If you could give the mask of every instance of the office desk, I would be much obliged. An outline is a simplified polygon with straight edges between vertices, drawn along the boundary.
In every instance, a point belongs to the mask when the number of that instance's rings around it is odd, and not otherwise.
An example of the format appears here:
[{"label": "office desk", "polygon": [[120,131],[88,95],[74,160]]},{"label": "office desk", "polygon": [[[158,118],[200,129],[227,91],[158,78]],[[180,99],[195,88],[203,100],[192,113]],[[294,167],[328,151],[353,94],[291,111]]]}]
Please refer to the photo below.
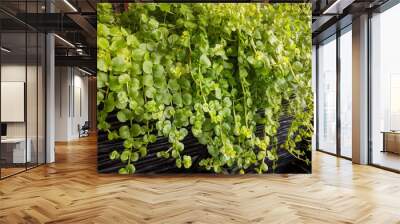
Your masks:
[{"label": "office desk", "polygon": [[[1,140],[2,159],[5,159],[7,163],[22,163],[31,162],[31,148],[32,142],[30,138],[27,138],[25,143],[25,138],[8,138],[4,139],[1,139]],[[26,141],[28,143],[26,149],[26,153],[25,150],[25,145]],[[2,155],[5,154],[4,156]]]},{"label": "office desk", "polygon": [[400,132],[398,131],[394,132],[390,131],[385,131],[387,132],[382,132],[383,134],[383,152],[390,152],[400,154]]}]

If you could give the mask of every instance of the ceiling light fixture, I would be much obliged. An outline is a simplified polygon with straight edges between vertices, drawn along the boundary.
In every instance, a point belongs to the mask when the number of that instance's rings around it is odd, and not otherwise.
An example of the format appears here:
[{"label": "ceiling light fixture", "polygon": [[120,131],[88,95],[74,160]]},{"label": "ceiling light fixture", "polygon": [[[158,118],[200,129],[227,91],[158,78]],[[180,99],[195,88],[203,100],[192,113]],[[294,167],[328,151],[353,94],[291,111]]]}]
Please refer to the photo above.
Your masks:
[{"label": "ceiling light fixture", "polygon": [[12,51],[6,48],[2,47],[0,48],[2,52],[3,51],[7,53],[10,53]]},{"label": "ceiling light fixture", "polygon": [[60,36],[56,34],[53,35],[58,38],[58,39],[62,41],[68,45],[73,48],[75,48],[75,45],[65,39]]},{"label": "ceiling light fixture", "polygon": [[78,70],[79,70],[84,73],[90,76],[92,75],[92,74],[85,70],[78,67],[77,66]]},{"label": "ceiling light fixture", "polygon": [[65,4],[67,4],[74,12],[78,12],[78,10],[67,0],[63,0]]},{"label": "ceiling light fixture", "polygon": [[84,49],[78,48],[77,47],[76,51],[78,55],[88,55],[82,50]]}]

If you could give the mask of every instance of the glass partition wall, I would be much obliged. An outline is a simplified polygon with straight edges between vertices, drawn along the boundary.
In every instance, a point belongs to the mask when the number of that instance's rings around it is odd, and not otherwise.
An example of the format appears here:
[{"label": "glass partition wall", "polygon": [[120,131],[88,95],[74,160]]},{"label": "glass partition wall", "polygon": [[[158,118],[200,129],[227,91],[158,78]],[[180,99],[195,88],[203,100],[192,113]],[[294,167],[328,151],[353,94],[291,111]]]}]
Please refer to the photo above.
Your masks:
[{"label": "glass partition wall", "polygon": [[393,170],[400,171],[400,71],[400,61],[399,59],[400,45],[399,41],[400,37],[400,31],[397,24],[400,20],[400,3],[391,8],[378,14],[374,14],[371,19],[371,61],[370,94],[370,139],[372,144],[370,146],[370,162],[374,165]]},{"label": "glass partition wall", "polygon": [[30,150],[25,150],[30,147],[30,143],[27,144],[26,131],[27,127],[26,124],[25,111],[26,85],[27,71],[26,60],[27,56],[26,47],[26,32],[2,32],[1,37],[2,54],[1,59],[1,104],[0,108],[1,112],[1,124],[2,128],[1,145],[0,143],[2,160],[1,175],[4,177],[26,170],[26,162],[30,162]]},{"label": "glass partition wall", "polygon": [[317,98],[316,102],[317,118],[317,150],[349,159],[352,157],[352,73],[352,43],[351,24],[332,36],[321,42],[318,46],[316,51],[317,71]]},{"label": "glass partition wall", "polygon": [[[11,14],[0,10],[0,45],[1,49],[0,64],[0,87],[1,91],[0,104],[1,141],[0,148],[0,178],[2,179],[15,174],[45,163],[45,56],[45,35],[24,23],[20,22]],[[29,6],[24,0],[17,3],[21,10],[25,8],[25,12],[33,12],[39,7],[34,7],[31,2]]]},{"label": "glass partition wall", "polygon": [[[368,132],[369,164],[400,173],[400,99],[400,62],[398,57],[400,50],[400,31],[397,27],[400,20],[400,5],[394,1],[389,1],[375,10],[369,18],[369,29],[368,34],[369,44],[368,48],[369,54],[369,84],[368,88],[369,110]],[[316,116],[317,150],[326,152],[350,159],[352,155],[352,30],[351,25],[337,32],[335,36],[323,41],[317,45],[317,72],[316,76],[317,84]]]}]

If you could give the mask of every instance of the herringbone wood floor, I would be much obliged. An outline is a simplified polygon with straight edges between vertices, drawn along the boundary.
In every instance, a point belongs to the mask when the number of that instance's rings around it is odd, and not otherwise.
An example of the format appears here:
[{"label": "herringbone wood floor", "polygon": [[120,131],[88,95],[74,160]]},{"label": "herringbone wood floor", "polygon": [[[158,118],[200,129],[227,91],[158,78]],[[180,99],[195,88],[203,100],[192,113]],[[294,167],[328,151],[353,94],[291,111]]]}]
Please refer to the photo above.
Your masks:
[{"label": "herringbone wood floor", "polygon": [[334,223],[371,223],[375,224],[400,223],[400,175],[381,170],[373,167],[353,165],[348,161],[317,152],[313,156],[313,175],[283,175],[216,177],[195,176],[175,177],[171,176],[131,177],[112,175],[98,175],[96,171],[96,139],[92,137],[81,141],[57,145],[57,163],[43,166],[19,175],[0,181],[0,223],[164,223]]}]

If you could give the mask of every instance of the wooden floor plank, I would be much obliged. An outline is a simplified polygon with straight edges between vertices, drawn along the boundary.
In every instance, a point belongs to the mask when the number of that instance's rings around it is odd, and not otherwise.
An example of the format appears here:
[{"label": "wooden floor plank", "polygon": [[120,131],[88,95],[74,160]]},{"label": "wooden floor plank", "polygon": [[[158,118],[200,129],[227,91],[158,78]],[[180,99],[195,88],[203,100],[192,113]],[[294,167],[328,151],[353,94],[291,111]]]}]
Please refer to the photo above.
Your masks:
[{"label": "wooden floor plank", "polygon": [[97,174],[96,167],[96,137],[90,137],[65,144],[56,144],[56,163],[40,167],[0,181],[0,223],[159,223],[375,223],[400,223],[400,175],[368,166],[355,165],[348,161],[318,152],[313,152],[313,175],[281,175],[217,177],[197,176],[190,175],[182,176],[141,176],[129,177],[125,176]]}]

